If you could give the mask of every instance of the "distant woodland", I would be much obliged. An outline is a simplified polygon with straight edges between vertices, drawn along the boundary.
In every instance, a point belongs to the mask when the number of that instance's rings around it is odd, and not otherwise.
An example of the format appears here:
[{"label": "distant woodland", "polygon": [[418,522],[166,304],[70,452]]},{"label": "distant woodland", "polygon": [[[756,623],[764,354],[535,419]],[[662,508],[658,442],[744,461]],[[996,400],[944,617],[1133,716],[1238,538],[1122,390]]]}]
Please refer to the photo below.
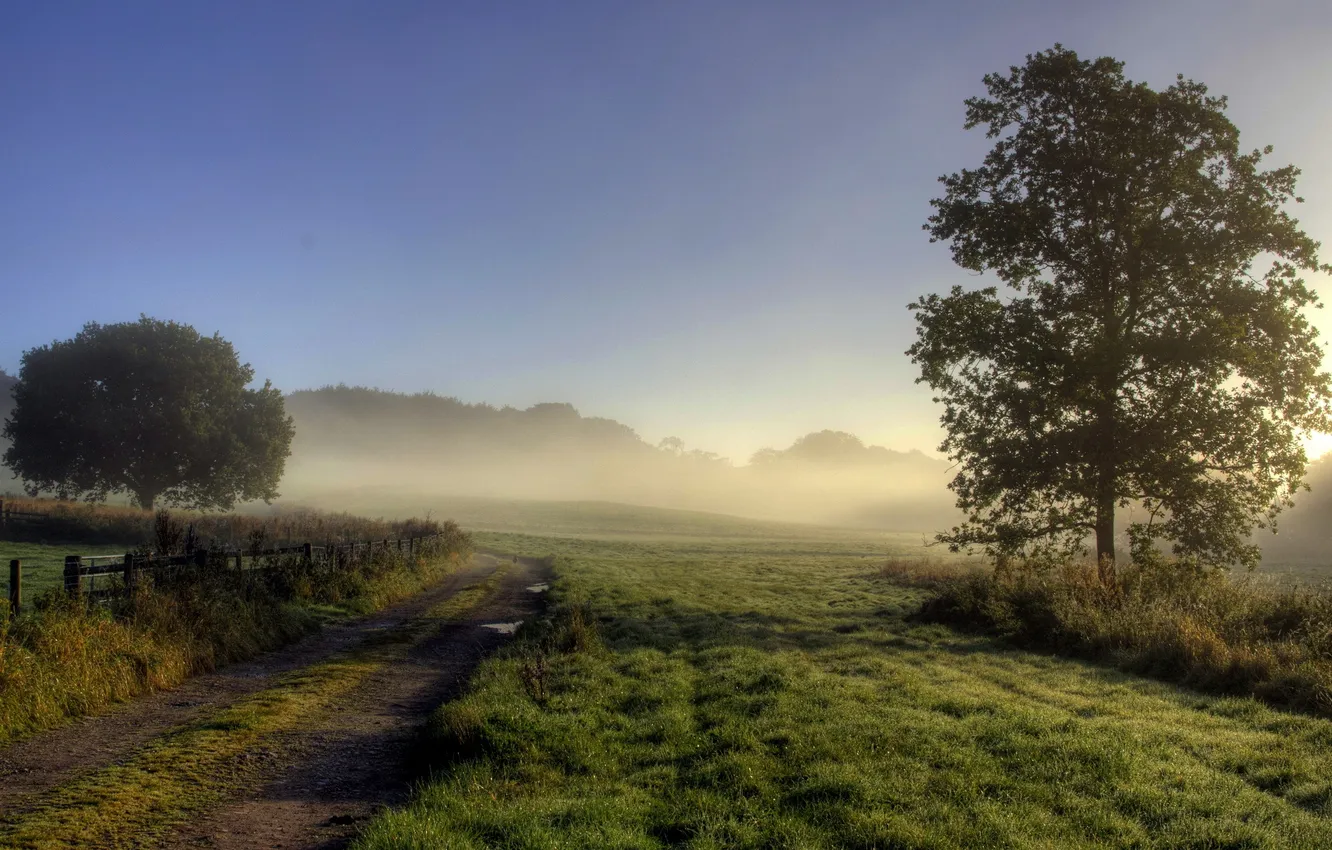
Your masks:
[{"label": "distant woodland", "polygon": [[722,512],[765,518],[882,527],[889,530],[928,530],[952,521],[951,495],[945,490],[948,464],[918,452],[897,452],[865,445],[852,435],[829,431],[805,436],[786,449],[762,449],[744,467],[670,437],[653,446],[623,423],[599,417],[585,417],[569,404],[545,403],[522,409],[475,404],[430,394],[407,395],[357,387],[338,386],[290,394],[286,404],[298,427],[285,492],[308,497],[337,490],[403,486],[444,494],[543,499],[593,499]]}]

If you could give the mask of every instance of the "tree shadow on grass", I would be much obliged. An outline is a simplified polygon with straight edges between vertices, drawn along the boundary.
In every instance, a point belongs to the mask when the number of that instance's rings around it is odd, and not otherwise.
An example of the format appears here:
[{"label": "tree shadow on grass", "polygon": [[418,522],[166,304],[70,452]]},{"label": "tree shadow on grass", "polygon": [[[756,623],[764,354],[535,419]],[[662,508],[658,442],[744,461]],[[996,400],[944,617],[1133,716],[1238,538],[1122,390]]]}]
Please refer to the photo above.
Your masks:
[{"label": "tree shadow on grass", "polygon": [[1062,654],[1035,653],[991,635],[959,631],[942,624],[924,623],[904,614],[888,615],[876,608],[844,609],[795,617],[750,610],[720,611],[671,604],[669,611],[646,617],[609,617],[599,623],[605,645],[618,652],[650,649],[668,653],[679,651],[695,653],[730,648],[749,649],[770,653],[794,651],[835,656],[849,650],[891,656],[916,668],[937,664],[941,654],[960,660],[975,657],[1014,659],[1042,666],[1054,662],[1099,686],[1125,686],[1158,696],[1176,694],[1192,704],[1208,705],[1217,697],[1137,672],[1124,670],[1101,661]]},{"label": "tree shadow on grass", "polygon": [[960,653],[1000,653],[1012,650],[988,638],[961,633],[937,626],[921,626],[897,614],[885,615],[881,608],[844,609],[795,617],[750,610],[722,611],[674,605],[660,615],[607,617],[600,622],[601,635],[609,647],[623,652],[646,648],[667,652],[679,650],[700,651],[726,647],[745,647],[767,652],[793,651],[820,652],[856,646],[865,647],[925,649],[936,646]]}]

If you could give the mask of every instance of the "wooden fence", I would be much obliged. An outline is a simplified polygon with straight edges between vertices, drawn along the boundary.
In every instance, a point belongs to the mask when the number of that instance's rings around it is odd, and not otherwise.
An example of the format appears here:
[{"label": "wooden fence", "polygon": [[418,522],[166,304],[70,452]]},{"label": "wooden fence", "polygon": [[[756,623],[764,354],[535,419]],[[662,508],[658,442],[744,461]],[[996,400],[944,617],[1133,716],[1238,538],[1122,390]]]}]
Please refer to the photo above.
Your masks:
[{"label": "wooden fence", "polygon": [[48,519],[49,514],[38,512],[19,511],[8,505],[4,497],[0,497],[0,528],[13,524],[36,522],[40,522]]},{"label": "wooden fence", "polygon": [[[127,553],[123,555],[69,555],[64,558],[63,584],[65,592],[73,596],[106,596],[116,593],[133,592],[144,575],[156,576],[198,574],[203,570],[230,571],[239,578],[255,571],[278,568],[285,558],[317,571],[334,571],[368,563],[378,554],[409,556],[428,553],[445,534],[317,545],[309,543],[265,549],[200,549],[180,555],[158,555]],[[22,605],[22,559],[10,560],[9,600],[12,615],[18,615]],[[96,587],[100,578],[106,581],[102,588]]]}]

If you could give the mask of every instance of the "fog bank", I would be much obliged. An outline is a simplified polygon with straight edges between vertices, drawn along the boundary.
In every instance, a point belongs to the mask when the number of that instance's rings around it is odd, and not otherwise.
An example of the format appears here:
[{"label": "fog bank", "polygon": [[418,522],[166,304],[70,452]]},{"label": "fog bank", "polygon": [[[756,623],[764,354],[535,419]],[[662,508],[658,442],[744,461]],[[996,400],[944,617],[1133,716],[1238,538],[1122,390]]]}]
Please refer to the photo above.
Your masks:
[{"label": "fog bank", "polygon": [[362,388],[336,387],[290,394],[287,408],[296,420],[297,434],[282,487],[284,499],[319,504],[339,493],[385,491],[427,502],[431,496],[555,500],[595,500],[714,512],[765,519],[867,527],[890,531],[933,531],[953,524],[957,518],[947,486],[948,464],[923,454],[866,446],[852,435],[829,431],[807,435],[785,449],[763,449],[743,466],[668,438],[658,446],[649,445],[627,426],[609,419],[583,416],[568,404],[541,404],[525,409],[491,407],[428,394],[404,395]]}]

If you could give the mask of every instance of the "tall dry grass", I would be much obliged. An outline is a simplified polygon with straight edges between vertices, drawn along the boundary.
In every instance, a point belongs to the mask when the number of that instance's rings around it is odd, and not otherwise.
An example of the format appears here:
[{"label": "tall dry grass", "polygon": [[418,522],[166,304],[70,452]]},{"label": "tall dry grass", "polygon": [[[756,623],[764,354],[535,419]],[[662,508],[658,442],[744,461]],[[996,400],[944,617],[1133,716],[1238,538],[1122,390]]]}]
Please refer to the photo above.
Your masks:
[{"label": "tall dry grass", "polygon": [[879,566],[879,575],[897,584],[918,587],[936,587],[980,571],[981,567],[973,562],[962,562],[955,559],[945,559],[927,556],[919,557],[895,556],[889,558]]},{"label": "tall dry grass", "polygon": [[1214,692],[1258,697],[1272,704],[1332,716],[1332,592],[1328,588],[1283,584],[1255,575],[1235,576],[1184,562],[1162,559],[1121,569],[1114,585],[1103,585],[1093,564],[1040,565],[1017,563],[986,574],[974,574],[941,584],[938,594],[922,607],[923,618],[989,630],[1022,645],[1111,662],[1124,669]]},{"label": "tall dry grass", "polygon": [[[308,542],[319,543],[376,540],[429,534],[430,519],[387,520],[305,508],[275,506],[262,513],[210,513],[171,511],[172,520],[193,532],[193,542],[204,548],[245,549],[258,537],[271,547]],[[4,531],[11,539],[38,540],[99,544],[154,545],[157,540],[158,512],[126,506],[7,496],[4,503],[9,510],[46,514],[46,520],[11,524]]]}]

